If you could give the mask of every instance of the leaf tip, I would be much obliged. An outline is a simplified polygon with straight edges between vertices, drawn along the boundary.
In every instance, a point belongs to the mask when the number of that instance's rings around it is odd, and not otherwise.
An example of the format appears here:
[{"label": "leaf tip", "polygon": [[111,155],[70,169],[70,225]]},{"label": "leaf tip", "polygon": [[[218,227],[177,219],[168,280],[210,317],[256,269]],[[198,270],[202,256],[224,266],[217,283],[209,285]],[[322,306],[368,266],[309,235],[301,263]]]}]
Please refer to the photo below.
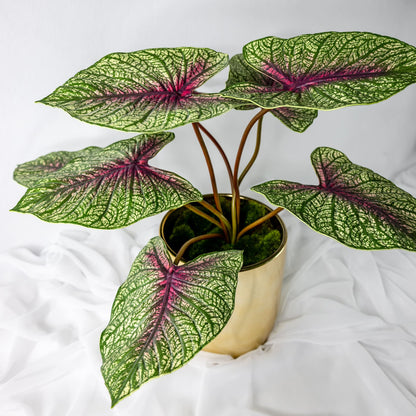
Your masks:
[{"label": "leaf tip", "polygon": [[120,399],[117,397],[113,397],[115,396],[111,395],[111,408],[114,408],[117,403],[118,403]]},{"label": "leaf tip", "polygon": [[53,94],[50,94],[45,97],[41,99],[35,101],[36,104],[39,103],[46,105],[54,106],[53,103],[52,98]]},{"label": "leaf tip", "polygon": [[35,101],[35,103],[40,103],[45,104],[47,102],[47,98],[49,97],[45,97],[41,99]]},{"label": "leaf tip", "polygon": [[26,208],[25,206],[27,201],[25,197],[26,197],[28,191],[27,190],[23,197],[19,200],[15,206],[9,210],[9,212],[28,213],[32,213],[29,208],[28,210],[26,205]]},{"label": "leaf tip", "polygon": [[20,203],[16,204],[13,208],[9,209],[9,212],[21,212],[19,209],[19,204]]},{"label": "leaf tip", "polygon": [[261,193],[261,190],[262,184],[258,184],[260,185],[256,185],[250,188],[250,190],[255,191],[253,192]]}]

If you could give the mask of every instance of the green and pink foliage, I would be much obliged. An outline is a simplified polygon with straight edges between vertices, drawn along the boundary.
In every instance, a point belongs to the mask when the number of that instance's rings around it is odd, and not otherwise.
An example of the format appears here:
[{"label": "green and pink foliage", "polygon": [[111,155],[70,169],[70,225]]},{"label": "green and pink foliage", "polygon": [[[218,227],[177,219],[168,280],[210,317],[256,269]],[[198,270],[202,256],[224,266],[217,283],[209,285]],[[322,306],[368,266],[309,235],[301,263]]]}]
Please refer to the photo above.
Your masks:
[{"label": "green and pink foliage", "polygon": [[284,106],[329,110],[352,105],[375,103],[384,100],[416,81],[416,48],[396,39],[364,32],[327,32],[308,35],[303,35],[288,39],[268,37],[248,43],[243,50],[244,60],[253,68],[273,80],[268,86],[253,80],[238,83],[230,86],[223,92],[224,96],[245,100],[264,108],[274,108]]},{"label": "green and pink foliage", "polygon": [[119,401],[150,379],[170,372],[182,366],[218,334],[230,318],[233,308],[238,273],[242,265],[242,252],[233,250],[203,255],[183,265],[175,265],[172,261],[163,240],[159,237],[154,237],[142,250],[134,261],[128,278],[118,291],[112,309],[110,322],[102,334],[100,344],[103,361],[102,372],[106,384],[111,396],[113,406]]},{"label": "green and pink foliage", "polygon": [[[319,109],[330,110],[352,105],[375,103],[388,98],[416,81],[416,48],[396,39],[364,32],[327,32],[284,39],[268,37],[248,43],[240,54],[228,61],[228,56],[210,49],[189,47],[149,49],[135,52],[109,54],[88,68],[81,71],[40,102],[61,108],[82,121],[121,130],[147,133],[103,147],[91,147],[75,152],[54,152],[18,166],[14,174],[15,180],[29,189],[13,210],[33,214],[46,221],[77,224],[93,228],[110,229],[126,226],[146,217],[202,199],[201,193],[179,175],[149,165],[148,161],[175,137],[168,129],[209,119],[233,109],[263,108],[249,122],[236,149],[236,167],[234,173],[219,142],[202,126],[194,126],[196,133],[201,129],[214,143],[225,161],[232,184],[233,204],[230,217],[226,219],[212,207],[208,211],[229,224],[230,236],[238,237],[239,198],[239,163],[248,134],[257,121],[260,125],[267,110],[294,131],[303,132],[313,123]],[[233,310],[238,273],[243,263],[242,252],[234,250],[208,253],[182,265],[173,263],[162,239],[155,236],[141,251],[132,266],[129,276],[116,295],[109,324],[101,335],[102,373],[114,405],[148,380],[181,367],[218,334],[228,321]],[[287,209],[315,230],[354,248],[365,249],[403,248],[416,251],[416,199],[386,179],[366,168],[353,164],[342,152],[322,146],[312,153],[312,162],[319,179],[319,185],[306,185],[280,180],[270,181],[251,188],[267,197],[273,204]],[[219,93],[204,93],[197,90],[211,77],[229,65],[231,69],[225,90]],[[260,146],[260,126],[255,151],[243,174],[249,170]],[[216,189],[211,161],[205,153],[212,185]],[[197,137],[204,151],[203,138]]]},{"label": "green and pink foliage", "polygon": [[[94,147],[85,149],[78,152],[50,154],[18,167],[16,175],[20,178],[29,178],[31,173],[39,178],[34,183],[24,180],[30,187],[13,210],[20,212],[33,214],[46,221],[77,224],[94,228],[110,229],[124,227],[146,217],[202,199],[202,195],[188,181],[173,173],[150,166],[147,162],[158,153],[160,149],[174,139],[174,133],[160,133],[149,135],[141,135],[117,142],[105,148]],[[45,174],[43,168],[39,170],[44,164],[51,166],[65,166]]]},{"label": "green and pink foliage", "polygon": [[319,185],[306,185],[280,180],[270,181],[254,187],[251,189],[266,196],[273,204],[286,208],[316,231],[333,238],[348,246],[359,249],[385,249],[400,248],[416,251],[416,199],[386,179],[369,169],[353,164],[342,152],[322,146],[312,153],[311,160],[319,179]]},{"label": "green and pink foliage", "polygon": [[83,121],[120,130],[136,132],[159,132],[189,123],[205,120],[227,112],[235,106],[236,101],[217,94],[203,93],[195,91],[211,77],[228,65],[228,55],[206,48],[183,47],[150,49],[127,53],[113,53],[106,56],[88,68],[79,72],[51,94],[40,101],[45,104],[63,109],[73,116]]},{"label": "green and pink foliage", "polygon": [[[226,88],[230,88],[239,83],[250,83],[258,86],[262,85],[271,88],[276,87],[280,87],[280,83],[277,82],[270,77],[261,72],[254,69],[244,60],[243,53],[230,58],[230,68],[229,77],[226,84]],[[318,114],[317,110],[312,109],[289,107],[279,107],[271,110],[270,112],[288,127],[293,130],[300,133],[303,132],[311,125]],[[241,110],[257,109],[256,105],[246,103],[237,108]]]},{"label": "green and pink foliage", "polygon": [[14,180],[20,184],[28,188],[32,188],[40,180],[49,176],[53,173],[58,171],[68,164],[71,161],[81,156],[85,156],[98,150],[98,147],[92,146],[79,151],[62,151],[52,152],[48,154],[31,161],[18,165],[14,172]]}]

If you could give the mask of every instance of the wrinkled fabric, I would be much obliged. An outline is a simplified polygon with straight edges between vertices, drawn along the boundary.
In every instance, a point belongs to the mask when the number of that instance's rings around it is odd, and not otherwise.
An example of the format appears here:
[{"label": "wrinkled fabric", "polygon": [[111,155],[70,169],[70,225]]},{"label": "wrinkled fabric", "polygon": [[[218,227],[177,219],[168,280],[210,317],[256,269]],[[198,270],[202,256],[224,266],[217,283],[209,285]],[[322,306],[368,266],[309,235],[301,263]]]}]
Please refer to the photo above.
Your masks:
[{"label": "wrinkled fabric", "polygon": [[[412,416],[416,415],[416,254],[402,250],[368,252],[352,250],[312,231],[288,213],[283,213],[289,234],[287,262],[278,319],[268,341],[258,349],[238,358],[201,352],[185,366],[171,374],[150,381],[111,410],[109,397],[100,374],[99,338],[109,319],[112,302],[119,285],[125,280],[132,262],[140,249],[158,229],[158,217],[136,239],[127,231],[74,230],[62,233],[56,243],[37,251],[22,247],[0,255],[0,349],[1,353],[0,380],[0,414],[7,416],[104,416],[108,415],[249,416],[358,416],[389,415]],[[416,194],[416,164],[394,180],[410,192]]]}]

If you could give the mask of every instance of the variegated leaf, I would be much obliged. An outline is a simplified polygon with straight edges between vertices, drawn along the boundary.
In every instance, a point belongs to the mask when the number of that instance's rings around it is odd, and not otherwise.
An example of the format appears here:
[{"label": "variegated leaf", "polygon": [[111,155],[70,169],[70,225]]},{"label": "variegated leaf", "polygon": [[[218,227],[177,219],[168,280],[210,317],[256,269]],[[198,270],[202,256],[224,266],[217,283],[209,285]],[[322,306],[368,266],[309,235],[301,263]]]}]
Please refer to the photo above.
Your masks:
[{"label": "variegated leaf", "polygon": [[181,266],[173,265],[165,244],[160,237],[154,237],[142,250],[134,262],[127,280],[119,289],[113,305],[110,322],[102,334],[100,344],[103,361],[102,372],[105,382],[110,393],[113,406],[150,379],[173,371],[182,366],[220,332],[230,318],[233,308],[238,273],[242,265],[242,251],[228,251],[206,254]]},{"label": "variegated leaf", "polygon": [[71,161],[79,157],[85,156],[98,150],[98,147],[91,146],[91,147],[86,148],[79,151],[63,151],[53,152],[28,162],[18,165],[14,172],[14,180],[24,186],[29,188],[33,187],[40,180],[49,176],[53,173],[58,171],[68,164]]},{"label": "variegated leaf", "polygon": [[416,199],[408,193],[396,186],[388,180],[368,169],[354,164],[342,152],[326,147],[320,147],[311,154],[312,163],[319,178],[319,185],[306,185],[280,180],[272,181],[253,187],[253,190],[266,196],[273,204],[286,208],[316,231],[333,238],[348,246],[359,249],[385,249],[400,248],[416,251]]},{"label": "variegated leaf", "polygon": [[[46,221],[53,222],[72,223],[94,228],[109,229],[124,227],[146,217],[202,199],[202,195],[188,182],[176,174],[150,166],[147,162],[157,154],[159,150],[174,138],[173,133],[161,133],[150,135],[141,135],[117,142],[105,148],[90,148],[88,152],[80,151],[80,156],[72,160],[61,169],[47,175],[35,183],[34,187],[29,189],[13,210],[20,212],[33,214]],[[33,165],[44,163],[34,161]],[[57,164],[52,162],[48,159],[48,163]]]},{"label": "variegated leaf", "polygon": [[[243,53],[230,58],[230,68],[229,77],[226,84],[226,87],[231,89],[236,85],[240,83],[252,83],[256,85],[263,85],[272,88],[281,85],[270,77],[261,72],[254,69],[244,60]],[[289,107],[279,107],[271,110],[270,112],[288,127],[293,130],[300,133],[306,130],[311,125],[318,114],[317,110],[312,109]],[[249,110],[258,107],[248,103],[237,107],[237,109],[244,110]]]},{"label": "variegated leaf", "polygon": [[128,53],[113,53],[106,56],[88,68],[81,71],[48,96],[39,102],[63,109],[73,116],[83,121],[126,131],[143,132],[159,132],[189,123],[196,122],[217,116],[233,108],[236,101],[216,94],[200,93],[196,91],[205,81],[228,65],[228,56],[210,49],[184,47],[151,49]]},{"label": "variegated leaf", "polygon": [[274,82],[269,85],[265,85],[255,82],[243,82],[230,87],[222,94],[225,96],[243,99],[265,108],[273,108],[281,106],[289,106],[329,110],[352,105],[369,104],[381,101],[393,95],[416,81],[416,48],[396,39],[365,32],[326,32],[309,35],[303,35],[288,39],[282,39],[275,37],[268,37],[251,42],[244,47],[244,58],[250,66],[271,78]]}]

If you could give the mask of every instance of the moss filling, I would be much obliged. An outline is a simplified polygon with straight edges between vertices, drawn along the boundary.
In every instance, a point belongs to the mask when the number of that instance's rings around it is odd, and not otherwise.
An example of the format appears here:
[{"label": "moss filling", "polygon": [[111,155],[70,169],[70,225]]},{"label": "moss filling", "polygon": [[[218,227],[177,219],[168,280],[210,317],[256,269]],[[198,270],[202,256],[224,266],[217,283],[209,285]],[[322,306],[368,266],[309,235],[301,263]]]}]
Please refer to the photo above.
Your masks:
[{"label": "moss filling", "polygon": [[[279,248],[281,241],[281,234],[280,225],[274,218],[265,222],[243,235],[234,246],[222,239],[218,238],[208,239],[200,241],[191,245],[188,249],[184,256],[185,260],[190,260],[202,254],[214,251],[221,251],[231,249],[236,249],[243,250],[244,266],[246,266],[257,263],[272,255]],[[184,243],[195,236],[211,233],[219,233],[223,231],[213,224],[184,207],[174,211],[165,225],[165,234],[168,244],[176,253]],[[267,214],[268,210],[262,205],[254,201],[241,199],[240,226],[241,229]],[[221,204],[224,214],[227,218],[231,218],[231,199],[226,197],[221,197]],[[208,213],[198,203],[193,204],[200,209]],[[208,199],[208,202],[213,202]]]}]

